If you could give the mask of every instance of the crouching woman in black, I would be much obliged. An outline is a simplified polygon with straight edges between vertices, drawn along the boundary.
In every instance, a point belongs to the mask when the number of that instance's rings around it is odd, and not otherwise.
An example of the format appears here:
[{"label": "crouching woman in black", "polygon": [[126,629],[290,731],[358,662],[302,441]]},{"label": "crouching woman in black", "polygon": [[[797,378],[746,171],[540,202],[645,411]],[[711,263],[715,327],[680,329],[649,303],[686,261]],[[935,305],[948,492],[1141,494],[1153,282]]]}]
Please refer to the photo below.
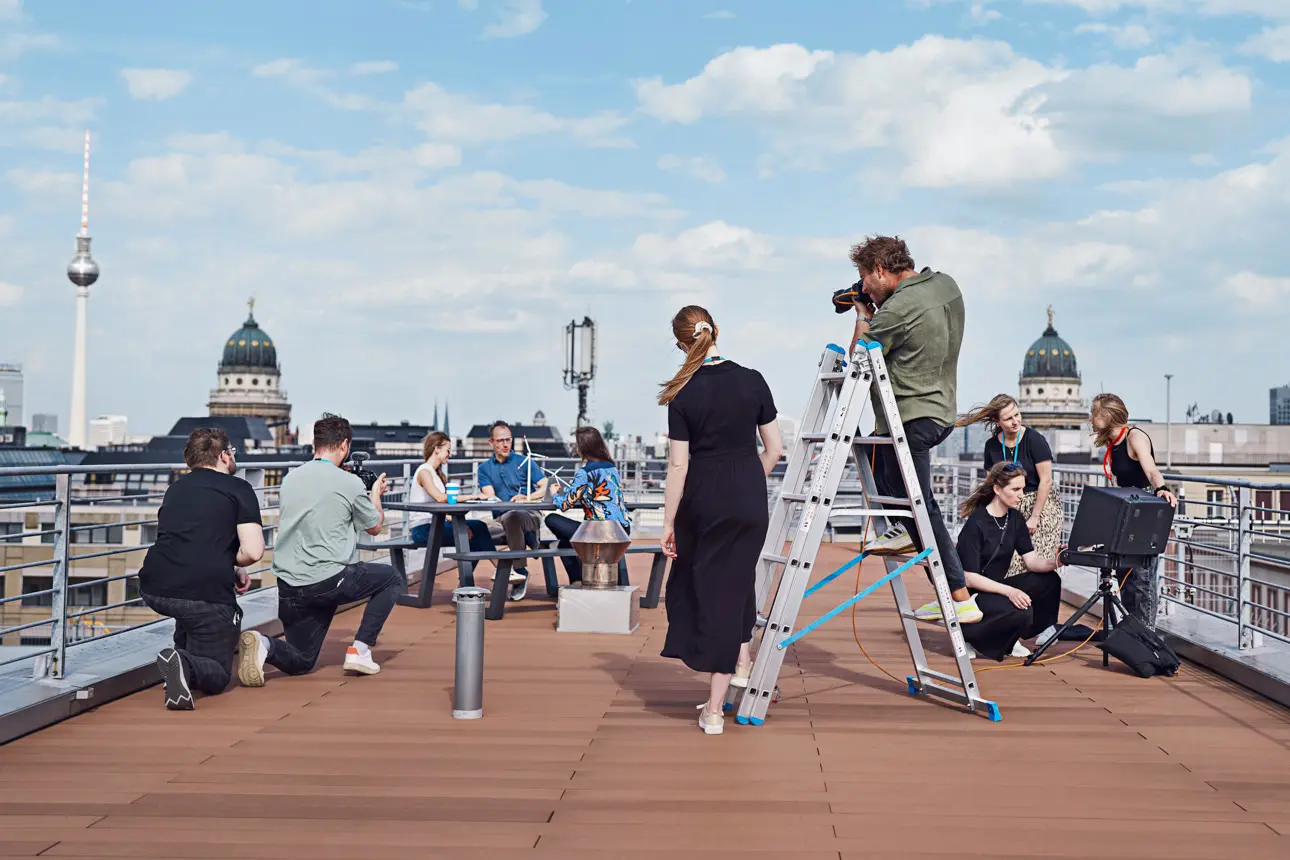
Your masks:
[{"label": "crouching woman in black", "polygon": [[[1031,653],[1018,641],[1038,635],[1057,622],[1061,590],[1060,578],[1055,572],[1057,559],[1042,557],[1035,551],[1025,519],[1018,510],[1025,492],[1026,471],[1019,463],[1001,462],[990,469],[984,482],[962,503],[961,514],[967,518],[956,541],[969,590],[977,596],[977,604],[984,616],[980,622],[962,627],[965,638],[979,656],[1000,660],[1010,656],[1022,657]],[[1014,551],[1026,565],[1026,572],[1007,576]]]}]

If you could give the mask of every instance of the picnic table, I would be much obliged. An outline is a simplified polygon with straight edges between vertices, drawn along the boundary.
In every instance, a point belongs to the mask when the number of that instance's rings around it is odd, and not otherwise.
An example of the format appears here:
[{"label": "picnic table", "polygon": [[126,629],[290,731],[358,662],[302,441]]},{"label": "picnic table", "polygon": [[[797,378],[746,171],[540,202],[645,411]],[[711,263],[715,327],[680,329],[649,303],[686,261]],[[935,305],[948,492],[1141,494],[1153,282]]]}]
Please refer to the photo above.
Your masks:
[{"label": "picnic table", "polygon": [[[460,586],[474,586],[474,566],[481,561],[493,561],[497,567],[485,616],[490,620],[499,620],[504,614],[511,571],[517,561],[538,557],[542,563],[547,595],[553,598],[558,596],[559,584],[555,558],[577,555],[572,549],[562,549],[552,546],[553,540],[539,541],[538,547],[519,549],[511,548],[477,552],[470,549],[467,516],[475,511],[497,512],[530,511],[538,514],[560,510],[553,501],[511,502],[490,500],[479,502],[385,503],[386,511],[402,511],[432,514],[420,585],[416,593],[404,593],[397,598],[400,605],[424,608],[431,606],[434,581],[441,557],[456,561]],[[654,555],[649,583],[639,602],[642,608],[655,608],[658,604],[667,560],[660,545],[628,547],[629,554],[650,554]],[[393,567],[407,580],[404,552],[417,547],[408,536],[382,541],[360,541],[360,550],[390,550]],[[662,502],[642,502],[628,506],[631,511],[654,510],[664,507]],[[445,524],[450,517],[453,523],[454,547],[444,547]],[[620,584],[625,585],[624,570],[620,567]]]}]

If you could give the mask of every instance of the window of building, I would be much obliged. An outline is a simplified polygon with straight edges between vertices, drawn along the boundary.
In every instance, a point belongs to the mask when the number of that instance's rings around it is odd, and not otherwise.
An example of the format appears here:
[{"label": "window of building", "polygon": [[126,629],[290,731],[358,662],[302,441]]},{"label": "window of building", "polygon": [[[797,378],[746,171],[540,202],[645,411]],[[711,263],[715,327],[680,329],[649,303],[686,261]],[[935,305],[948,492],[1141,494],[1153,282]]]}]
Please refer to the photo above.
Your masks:
[{"label": "window of building", "polygon": [[236,383],[236,384],[240,386],[243,385],[243,378],[237,378]]},{"label": "window of building", "polygon": [[1037,395],[1043,395],[1044,391],[1045,390],[1041,387],[1036,390]]},{"label": "window of building", "polygon": [[1222,506],[1225,501],[1226,491],[1222,488],[1208,488],[1206,491],[1206,498],[1207,506],[1206,516],[1210,518],[1223,518],[1226,514],[1226,508]]},{"label": "window of building", "polygon": [[1272,519],[1274,516],[1270,510],[1273,505],[1273,494],[1271,490],[1256,490],[1254,494],[1254,504],[1255,510],[1252,511],[1252,518],[1257,521],[1264,521]]},{"label": "window of building", "polygon": [[51,638],[47,636],[43,637],[37,636],[21,636],[19,645],[29,647],[47,647],[51,645]]},{"label": "window of building", "polygon": [[1279,509],[1281,512],[1281,519],[1284,520],[1290,517],[1290,491],[1281,491],[1279,494]]},{"label": "window of building", "polygon": [[68,605],[74,607],[98,607],[108,605],[107,590],[108,583],[98,583],[86,586],[79,586],[80,582],[93,582],[93,579],[77,580],[73,579],[69,588],[69,596]]},{"label": "window of building", "polygon": [[[25,576],[22,582],[22,594],[27,595],[53,588],[53,577]],[[24,596],[20,603],[24,606],[52,606],[53,593],[28,597]]]},{"label": "window of building", "polygon": [[258,386],[259,382],[258,378],[252,378],[251,383],[254,386]]},{"label": "window of building", "polygon": [[[22,538],[10,538],[5,536],[21,534],[25,530],[22,523],[18,522],[0,522],[0,543],[20,543]],[[1287,495],[1283,493],[1283,496]]]},{"label": "window of building", "polygon": [[136,600],[140,597],[139,581],[138,577],[134,576],[125,580],[125,600]]}]

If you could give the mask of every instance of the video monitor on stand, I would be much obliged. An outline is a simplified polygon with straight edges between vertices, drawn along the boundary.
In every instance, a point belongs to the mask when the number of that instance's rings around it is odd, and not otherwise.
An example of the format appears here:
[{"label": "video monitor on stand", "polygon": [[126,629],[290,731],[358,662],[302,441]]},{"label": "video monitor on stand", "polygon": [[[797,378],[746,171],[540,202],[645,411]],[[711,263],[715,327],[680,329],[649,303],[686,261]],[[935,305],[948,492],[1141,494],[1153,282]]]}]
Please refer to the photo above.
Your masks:
[{"label": "video monitor on stand", "polygon": [[[1074,614],[1058,627],[1056,634],[1040,645],[1024,662],[1027,666],[1039,659],[1045,651],[1097,604],[1101,601],[1103,625],[1108,635],[1128,612],[1120,600],[1116,586],[1116,575],[1148,565],[1166,549],[1173,522],[1175,508],[1166,501],[1142,489],[1088,485],[1084,487],[1066,549],[1060,553],[1061,564],[1094,568],[1099,571],[1099,587]],[[1108,654],[1103,650],[1103,666],[1110,664]]]}]

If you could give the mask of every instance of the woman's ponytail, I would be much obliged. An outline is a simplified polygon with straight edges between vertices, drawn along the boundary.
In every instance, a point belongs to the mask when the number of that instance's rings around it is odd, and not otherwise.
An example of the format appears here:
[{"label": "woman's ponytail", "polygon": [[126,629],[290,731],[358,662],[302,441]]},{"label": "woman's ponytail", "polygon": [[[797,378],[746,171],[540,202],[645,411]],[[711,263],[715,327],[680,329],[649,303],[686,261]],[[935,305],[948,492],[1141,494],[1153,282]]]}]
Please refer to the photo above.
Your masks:
[{"label": "woman's ponytail", "polygon": [[677,345],[686,349],[686,359],[672,379],[663,384],[658,400],[660,405],[666,405],[680,392],[703,364],[708,351],[715,342],[717,332],[715,324],[707,310],[695,304],[681,309],[673,318],[672,326]]}]

